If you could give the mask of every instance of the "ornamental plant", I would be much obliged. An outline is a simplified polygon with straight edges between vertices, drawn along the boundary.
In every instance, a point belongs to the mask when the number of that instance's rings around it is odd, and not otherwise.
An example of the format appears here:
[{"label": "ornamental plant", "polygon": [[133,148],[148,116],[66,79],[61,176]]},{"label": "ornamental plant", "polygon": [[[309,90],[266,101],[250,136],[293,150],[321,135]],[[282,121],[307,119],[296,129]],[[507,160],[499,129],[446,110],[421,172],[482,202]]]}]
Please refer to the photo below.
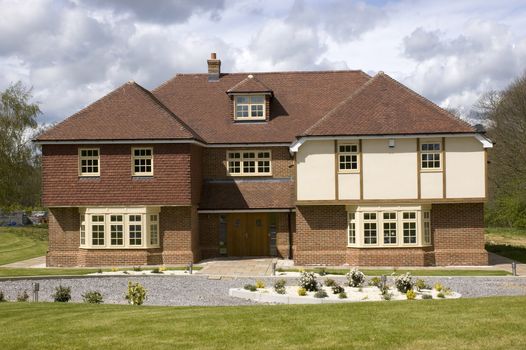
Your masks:
[{"label": "ornamental plant", "polygon": [[369,282],[368,285],[370,286],[374,286],[380,288],[381,288],[381,279],[378,277],[372,277]]},{"label": "ornamental plant", "polygon": [[144,302],[146,298],[146,289],[139,283],[133,283],[130,281],[128,281],[128,285],[127,294],[125,295],[125,299],[129,301],[127,302],[132,305],[142,305]]},{"label": "ornamental plant", "polygon": [[297,292],[299,296],[306,296],[307,294],[307,292],[305,288],[300,287]]},{"label": "ornamental plant", "polygon": [[414,283],[412,275],[408,272],[407,273],[400,275],[396,276],[395,279],[395,285],[399,292],[406,294],[408,290],[409,290],[413,289]]},{"label": "ornamental plant", "polygon": [[317,291],[316,292],[314,295],[315,298],[327,298],[328,296],[328,295],[325,290],[321,289]]},{"label": "ornamental plant", "polygon": [[257,287],[255,285],[251,284],[246,284],[245,286],[244,284],[244,289],[253,292],[257,291]]},{"label": "ornamental plant", "polygon": [[407,300],[414,300],[416,297],[416,292],[411,289],[407,290],[406,294]]},{"label": "ornamental plant", "polygon": [[55,302],[67,302],[71,300],[71,288],[69,287],[64,287],[61,285],[57,286],[59,287],[55,287],[55,293],[51,294]]},{"label": "ornamental plant", "polygon": [[334,279],[328,278],[324,281],[325,286],[330,287],[337,285],[336,281]]},{"label": "ornamental plant", "polygon": [[346,274],[349,286],[354,287],[361,287],[365,281],[365,275],[360,271],[356,268],[353,268],[350,272]]},{"label": "ornamental plant", "polygon": [[316,279],[315,273],[311,272],[302,271],[300,277],[299,282],[300,286],[304,288],[308,291],[318,291],[319,288],[318,283]]},{"label": "ornamental plant", "polygon": [[101,293],[97,291],[89,291],[84,294],[82,294],[83,301],[86,303],[93,304],[99,304],[103,303],[103,297]]},{"label": "ornamental plant", "polygon": [[344,288],[341,286],[336,284],[331,287],[333,294],[339,294],[344,292]]},{"label": "ornamental plant", "polygon": [[341,292],[338,294],[338,298],[341,299],[345,299],[347,298],[347,294],[345,292]]},{"label": "ornamental plant", "polygon": [[5,298],[3,291],[0,290],[0,302],[6,302],[7,300]]},{"label": "ornamental plant", "polygon": [[443,286],[442,284],[437,282],[436,284],[435,282],[434,288],[437,292],[441,292],[443,290]]},{"label": "ornamental plant", "polygon": [[274,285],[274,291],[279,294],[286,294],[286,290],[285,286],[286,284],[286,280],[282,279],[280,279],[276,281]]},{"label": "ornamental plant", "polygon": [[415,283],[415,286],[418,291],[421,291],[423,289],[431,289],[431,287],[426,284],[424,280],[420,279],[417,279]]},{"label": "ornamental plant", "polygon": [[27,302],[29,298],[29,296],[26,290],[22,291],[24,292],[19,292],[17,295],[17,299],[16,297],[17,302]]},{"label": "ornamental plant", "polygon": [[257,280],[255,284],[256,288],[260,289],[265,288],[265,283],[261,280]]}]

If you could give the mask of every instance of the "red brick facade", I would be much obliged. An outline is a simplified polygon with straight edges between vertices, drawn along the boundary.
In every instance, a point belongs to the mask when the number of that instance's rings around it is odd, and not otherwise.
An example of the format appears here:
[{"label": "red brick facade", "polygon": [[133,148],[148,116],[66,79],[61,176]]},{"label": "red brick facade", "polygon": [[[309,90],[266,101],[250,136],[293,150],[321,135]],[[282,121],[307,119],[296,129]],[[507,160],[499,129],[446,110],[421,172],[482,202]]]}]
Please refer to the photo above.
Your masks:
[{"label": "red brick facade", "polygon": [[488,261],[487,253],[484,249],[483,209],[482,202],[474,204],[437,204],[432,206],[431,219],[433,243],[433,247],[397,248],[347,248],[347,214],[344,206],[301,206],[297,208],[296,244],[294,258],[295,264],[302,265],[315,264],[338,265],[345,264],[363,266],[414,266],[447,265],[487,265]]}]

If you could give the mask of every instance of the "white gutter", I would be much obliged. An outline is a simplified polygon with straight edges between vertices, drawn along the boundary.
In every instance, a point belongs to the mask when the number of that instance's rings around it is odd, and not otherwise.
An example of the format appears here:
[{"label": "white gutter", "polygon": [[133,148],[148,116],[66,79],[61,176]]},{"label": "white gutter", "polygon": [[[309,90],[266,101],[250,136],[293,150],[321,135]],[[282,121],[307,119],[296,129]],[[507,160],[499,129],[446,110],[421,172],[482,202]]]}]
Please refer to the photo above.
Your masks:
[{"label": "white gutter", "polygon": [[220,209],[210,210],[198,210],[198,213],[202,214],[209,213],[207,214],[228,213],[241,213],[262,212],[293,212],[296,210],[291,208],[292,209],[240,209],[224,210]]},{"label": "white gutter", "polygon": [[360,136],[310,136],[302,137],[291,144],[289,148],[290,153],[296,153],[299,149],[305,142],[309,140],[313,141],[334,140],[348,140],[371,139],[389,139],[412,138],[423,138],[446,137],[461,137],[472,136],[482,143],[484,148],[493,148],[493,143],[487,138],[478,133],[470,133],[458,134],[454,134],[424,134],[402,135],[382,135]]},{"label": "white gutter", "polygon": [[61,145],[87,144],[182,144],[187,143],[194,144],[202,146],[207,146],[203,142],[191,139],[181,140],[149,140],[146,139],[142,140],[82,140],[60,141],[33,141],[38,145],[52,145],[56,144]]}]

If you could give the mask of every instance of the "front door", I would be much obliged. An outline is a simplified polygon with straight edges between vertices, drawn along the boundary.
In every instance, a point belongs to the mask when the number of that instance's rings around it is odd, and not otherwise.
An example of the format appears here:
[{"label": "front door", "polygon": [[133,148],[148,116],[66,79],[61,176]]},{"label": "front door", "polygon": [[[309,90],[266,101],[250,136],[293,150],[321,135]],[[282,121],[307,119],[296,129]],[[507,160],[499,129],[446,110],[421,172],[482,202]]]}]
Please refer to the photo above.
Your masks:
[{"label": "front door", "polygon": [[269,243],[269,236],[268,215],[265,213],[233,213],[228,215],[227,224],[227,251],[229,256],[267,256],[270,254]]}]

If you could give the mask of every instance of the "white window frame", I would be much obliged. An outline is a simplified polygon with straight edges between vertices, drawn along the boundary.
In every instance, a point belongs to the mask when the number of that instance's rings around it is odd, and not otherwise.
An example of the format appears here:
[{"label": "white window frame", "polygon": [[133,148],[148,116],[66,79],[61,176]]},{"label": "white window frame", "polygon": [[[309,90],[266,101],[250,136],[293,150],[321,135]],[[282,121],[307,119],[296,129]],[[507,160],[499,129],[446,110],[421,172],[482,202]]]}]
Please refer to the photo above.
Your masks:
[{"label": "white window frame", "polygon": [[[103,208],[96,207],[92,208],[81,208],[80,232],[84,224],[84,242],[80,240],[80,248],[89,249],[135,249],[160,248],[160,232],[159,217],[160,207],[154,207],[118,208]],[[92,237],[92,225],[97,225],[99,222],[92,222],[92,216],[103,216],[104,234],[104,244],[100,245],[94,245]],[[112,224],[122,225],[123,231],[123,245],[112,244],[111,229]],[[141,245],[130,244],[130,225],[140,225],[141,235]],[[151,229],[152,225],[157,225],[157,243],[152,243],[151,234]],[[122,216],[122,221],[111,221],[111,217],[117,215]],[[140,221],[130,221],[131,215],[136,216],[140,216]],[[154,215],[156,221],[151,220]]]},{"label": "white window frame", "polygon": [[[96,177],[100,176],[100,148],[93,148],[78,148],[78,173],[80,177]],[[97,172],[88,171],[84,172],[82,171],[83,165],[83,161],[90,162],[96,161]],[[98,156],[81,155],[85,151],[96,151]],[[95,165],[87,165],[84,166],[88,169],[90,166],[92,169]]]},{"label": "white window frame", "polygon": [[[399,212],[395,211],[385,211],[381,213],[382,217],[382,241],[383,245],[394,246],[392,245],[396,245],[399,243],[398,234],[398,222]],[[394,235],[395,242],[386,242],[385,228],[385,224],[389,224],[389,226],[390,226],[394,224],[395,226],[395,237]],[[394,219],[390,218],[385,218],[387,213],[390,217],[392,213],[393,215],[394,213]],[[388,231],[392,231],[392,227],[389,227]],[[391,236],[387,237],[390,238],[394,238]]]},{"label": "white window frame", "polygon": [[[402,245],[407,246],[412,246],[417,245],[419,240],[419,235],[418,214],[416,211],[409,210],[411,211],[402,211],[401,214],[402,215],[401,222],[402,242],[401,240]],[[405,233],[406,227],[405,229],[405,224],[409,225],[414,224],[415,235],[414,238],[415,242],[411,243],[412,242],[407,242],[405,241],[406,237]],[[414,218],[408,217],[410,218],[405,218],[405,214],[410,214],[408,215],[414,214]],[[413,237],[408,235],[409,239]]]},{"label": "white window frame", "polygon": [[356,244],[356,232],[357,226],[356,213],[354,212],[349,212],[348,215],[348,244],[351,245]]},{"label": "white window frame", "polygon": [[422,228],[423,232],[422,241],[424,245],[429,245],[432,243],[431,222],[431,212],[428,210],[424,210],[422,216],[422,223],[423,221]]},{"label": "white window frame", "polygon": [[[441,141],[433,140],[423,140],[420,144],[419,151],[420,155],[419,156],[420,168],[422,172],[442,171],[443,155],[443,146]],[[438,161],[439,165],[437,168],[434,163]],[[429,160],[429,157],[433,157],[433,160]],[[433,146],[431,150],[429,146]],[[438,149],[435,148],[438,144]],[[426,160],[423,159],[426,158]]]},{"label": "white window frame", "polygon": [[[392,248],[415,247],[424,247],[432,245],[432,237],[429,242],[425,240],[424,233],[426,221],[431,229],[431,224],[430,220],[431,214],[431,205],[414,206],[406,205],[400,205],[398,206],[347,206],[348,228],[347,227],[348,243],[348,247],[367,248]],[[377,232],[377,239],[376,244],[365,244],[364,223],[376,222]],[[416,226],[416,243],[404,243],[404,222],[414,222]],[[384,238],[384,223],[388,222],[396,222],[396,243],[385,243]],[[355,244],[349,238],[349,231],[351,222],[355,223]],[[415,219],[403,219],[403,212],[415,212]],[[376,220],[364,220],[364,213],[376,213]],[[384,214],[396,212],[396,219],[384,219]],[[427,219],[423,216],[427,214]]]},{"label": "white window frame", "polygon": [[[360,173],[360,159],[359,155],[360,151],[358,143],[340,143],[337,145],[338,149],[337,157],[338,163],[338,173]],[[346,164],[348,163],[351,168],[347,169],[345,165],[342,170],[342,164]],[[356,168],[352,168],[353,164],[355,164]],[[349,147],[349,150],[344,149]],[[349,161],[346,161],[348,157]]]},{"label": "white window frame", "polygon": [[[367,212],[363,212],[362,215],[363,221],[362,219],[362,224],[361,228],[363,233],[362,235],[363,239],[363,245],[366,246],[377,246],[380,244],[379,241],[379,219],[378,214],[380,213],[373,211],[369,211]],[[365,239],[370,239],[371,241],[373,237],[366,237],[365,233],[367,224],[371,225],[375,224],[375,231],[376,233],[374,237],[375,238],[375,242],[371,242],[367,243]],[[374,219],[370,219],[372,215],[374,215]],[[368,217],[370,218],[366,218],[366,215],[370,216]]]},{"label": "white window frame", "polygon": [[[271,150],[227,150],[227,159],[226,163],[227,173],[228,176],[272,176],[272,154]],[[244,170],[248,167],[244,164],[248,162],[254,162],[254,172],[247,172]],[[260,166],[267,166],[260,164],[263,162],[268,162],[268,172],[259,172]],[[230,171],[234,168],[239,168],[239,172],[234,172]],[[254,157],[248,157],[245,155],[254,153]],[[264,153],[268,153],[268,157],[262,157],[261,154],[266,154]],[[239,157],[233,156],[239,153]],[[235,163],[239,163],[239,165],[234,166]]]},{"label": "white window frame", "polygon": [[[246,94],[242,95],[234,95],[234,120],[239,121],[266,120],[266,103],[267,103],[265,95],[257,94]],[[252,106],[262,106],[262,116],[252,116]],[[238,116],[238,106],[247,107],[247,116]],[[252,100],[258,98],[263,98],[263,103],[257,102],[253,102]],[[247,98],[248,102],[244,103],[237,100],[241,98]]]},{"label": "white window frame", "polygon": [[157,214],[149,214],[149,218],[150,238],[150,244],[151,246],[155,246],[159,245],[159,237],[160,239],[159,230],[159,220],[158,222],[159,215]]},{"label": "white window frame", "polygon": [[[123,247],[125,244],[125,234],[126,216],[121,214],[110,214],[109,217],[110,222],[109,223],[109,237],[110,241],[109,242],[110,246],[115,247]],[[121,238],[122,242],[121,244],[113,244],[112,230],[112,226],[121,226],[121,230],[122,236]],[[112,217],[117,217],[120,216],[121,220],[112,221]]]},{"label": "white window frame", "polygon": [[[154,154],[153,147],[131,147],[131,167],[133,176],[154,176]],[[135,162],[137,160],[142,161],[142,160],[150,162],[151,171],[136,171],[136,167]],[[144,150],[149,150],[151,155],[140,155],[136,156],[134,151],[141,151]],[[149,166],[147,164],[143,166]],[[143,165],[139,165],[140,168]]]}]

